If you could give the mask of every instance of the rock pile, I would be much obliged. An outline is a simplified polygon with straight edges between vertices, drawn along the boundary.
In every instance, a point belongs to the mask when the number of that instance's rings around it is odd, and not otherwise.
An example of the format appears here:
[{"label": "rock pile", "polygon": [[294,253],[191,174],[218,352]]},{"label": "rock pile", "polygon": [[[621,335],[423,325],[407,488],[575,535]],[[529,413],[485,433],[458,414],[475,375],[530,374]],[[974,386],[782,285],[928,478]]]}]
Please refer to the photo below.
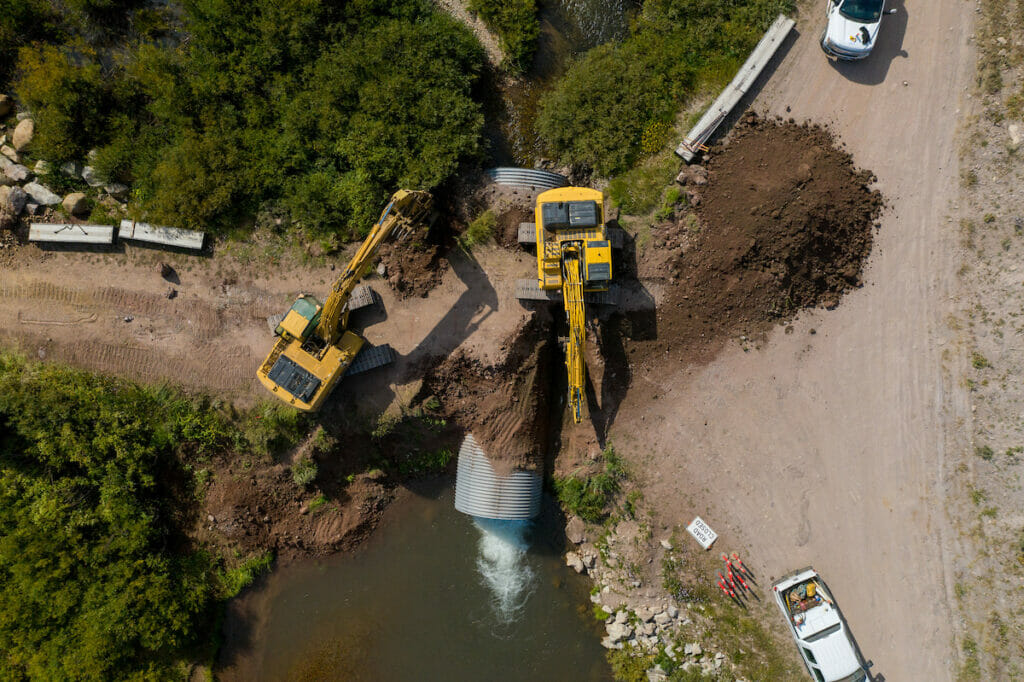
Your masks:
[{"label": "rock pile", "polygon": [[[62,207],[64,213],[80,218],[88,215],[93,199],[107,208],[126,212],[124,203],[130,189],[123,184],[105,182],[93,167],[70,162],[62,165],[59,169],[64,175],[81,180],[94,192],[72,192],[63,197],[41,181],[53,173],[53,164],[38,158],[30,169],[25,162],[32,157],[32,144],[35,133],[35,124],[30,114],[24,111],[17,112],[16,121],[13,125],[6,125],[1,121],[16,110],[13,98],[0,93],[0,228],[12,227],[23,213],[31,216],[40,214],[49,207]],[[96,154],[90,151],[90,161]]]}]

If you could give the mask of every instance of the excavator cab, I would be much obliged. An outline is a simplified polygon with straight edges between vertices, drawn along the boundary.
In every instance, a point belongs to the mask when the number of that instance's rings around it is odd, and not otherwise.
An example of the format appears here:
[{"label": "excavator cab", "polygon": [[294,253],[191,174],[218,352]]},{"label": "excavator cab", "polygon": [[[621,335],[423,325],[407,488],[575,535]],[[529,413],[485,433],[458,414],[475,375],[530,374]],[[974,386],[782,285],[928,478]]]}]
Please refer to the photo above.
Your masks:
[{"label": "excavator cab", "polygon": [[307,294],[301,294],[275,329],[275,335],[289,339],[305,342],[316,328],[319,323],[322,305],[314,296]]}]

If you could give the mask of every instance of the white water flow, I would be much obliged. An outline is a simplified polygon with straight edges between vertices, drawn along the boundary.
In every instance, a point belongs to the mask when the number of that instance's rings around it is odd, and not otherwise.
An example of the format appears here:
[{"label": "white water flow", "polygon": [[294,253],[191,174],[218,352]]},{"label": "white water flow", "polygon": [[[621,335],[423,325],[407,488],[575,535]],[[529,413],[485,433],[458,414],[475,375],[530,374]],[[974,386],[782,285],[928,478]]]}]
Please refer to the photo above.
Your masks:
[{"label": "white water flow", "polygon": [[473,517],[474,524],[481,534],[478,544],[477,572],[493,597],[491,605],[496,616],[500,622],[507,624],[516,620],[533,590],[535,574],[527,562],[526,554],[529,544],[527,537],[530,530],[530,521],[501,520]]}]

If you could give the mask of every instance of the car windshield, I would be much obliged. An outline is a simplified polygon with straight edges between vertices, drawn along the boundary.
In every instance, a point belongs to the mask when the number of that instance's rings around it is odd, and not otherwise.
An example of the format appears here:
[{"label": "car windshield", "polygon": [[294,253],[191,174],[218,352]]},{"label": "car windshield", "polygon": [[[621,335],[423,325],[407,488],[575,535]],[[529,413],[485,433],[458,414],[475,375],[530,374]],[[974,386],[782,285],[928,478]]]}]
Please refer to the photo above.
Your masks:
[{"label": "car windshield", "polygon": [[883,4],[883,0],[845,0],[840,7],[840,13],[847,18],[851,20],[863,23],[873,23],[878,21],[881,15]]},{"label": "car windshield", "polygon": [[867,674],[862,670],[859,670],[854,673],[837,681],[838,682],[866,682],[867,678]]}]

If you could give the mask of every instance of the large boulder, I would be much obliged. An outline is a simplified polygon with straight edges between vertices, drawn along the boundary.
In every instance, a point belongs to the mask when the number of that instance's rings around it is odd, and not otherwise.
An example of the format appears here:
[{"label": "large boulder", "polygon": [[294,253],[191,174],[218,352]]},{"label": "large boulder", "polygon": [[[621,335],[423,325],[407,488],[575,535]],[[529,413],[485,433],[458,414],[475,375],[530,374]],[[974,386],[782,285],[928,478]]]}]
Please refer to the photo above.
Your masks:
[{"label": "large boulder", "polygon": [[81,176],[90,187],[99,187],[105,184],[94,168],[90,166],[86,166],[82,169]]},{"label": "large boulder", "polygon": [[29,118],[25,118],[18,123],[14,131],[12,138],[12,143],[15,149],[20,152],[26,150],[31,143],[35,132],[33,119]]},{"label": "large boulder", "polygon": [[62,202],[63,208],[72,215],[79,216],[86,215],[89,211],[89,207],[86,194],[81,192],[74,192],[65,196]]},{"label": "large boulder", "polygon": [[104,186],[104,191],[107,193],[117,199],[123,199],[127,197],[129,191],[129,187],[123,184],[115,182]]},{"label": "large boulder", "polygon": [[24,185],[23,189],[34,202],[41,205],[55,205],[61,203],[61,197],[45,186],[37,182],[32,182]]},{"label": "large boulder", "polygon": [[27,194],[23,189],[17,186],[0,186],[0,210],[4,210],[15,216],[20,215],[27,201]]},{"label": "large boulder", "polygon": [[0,118],[8,116],[12,110],[14,105],[12,100],[7,94],[0,94]]},{"label": "large boulder", "polygon": [[10,146],[5,144],[5,145],[0,146],[0,154],[6,157],[15,163],[21,163],[21,155],[14,149]]},{"label": "large boulder", "polygon": [[31,175],[29,169],[22,165],[15,163],[6,157],[0,154],[0,172],[15,182],[22,182],[28,179]]}]

